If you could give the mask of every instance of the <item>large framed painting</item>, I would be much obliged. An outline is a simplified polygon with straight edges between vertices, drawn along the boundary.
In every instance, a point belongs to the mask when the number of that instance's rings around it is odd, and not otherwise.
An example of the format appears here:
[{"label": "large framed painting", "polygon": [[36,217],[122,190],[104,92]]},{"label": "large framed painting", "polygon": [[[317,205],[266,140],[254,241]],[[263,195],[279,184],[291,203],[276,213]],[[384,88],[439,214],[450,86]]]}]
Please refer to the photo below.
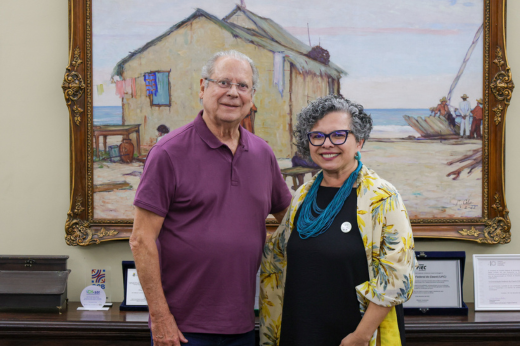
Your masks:
[{"label": "large framed painting", "polygon": [[[283,176],[292,192],[316,173],[317,168],[297,156],[293,142],[293,130],[299,112],[310,100],[329,94],[340,94],[363,105],[372,116],[375,127],[362,152],[363,162],[397,187],[404,199],[413,227],[414,235],[419,238],[454,238],[496,244],[509,243],[511,226],[504,194],[504,141],[506,113],[514,86],[507,59],[505,43],[506,0],[373,0],[319,1],[237,0],[69,0],[70,28],[69,62],[62,87],[70,114],[71,174],[70,206],[65,227],[67,245],[86,245],[130,237],[133,220],[133,202],[148,151],[164,134],[193,120],[201,108],[198,95],[201,66],[217,51],[235,49],[254,59],[260,73],[260,85],[250,112],[242,122],[244,128],[267,141],[276,155]],[[267,218],[265,227],[272,231],[277,226],[274,218]]]}]

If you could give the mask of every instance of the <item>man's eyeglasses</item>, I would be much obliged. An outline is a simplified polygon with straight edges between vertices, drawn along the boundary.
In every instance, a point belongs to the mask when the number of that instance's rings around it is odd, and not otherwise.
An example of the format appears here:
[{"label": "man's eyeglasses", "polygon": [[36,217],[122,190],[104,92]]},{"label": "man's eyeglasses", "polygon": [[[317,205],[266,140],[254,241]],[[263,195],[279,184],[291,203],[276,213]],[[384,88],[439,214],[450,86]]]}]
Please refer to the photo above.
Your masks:
[{"label": "man's eyeglasses", "polygon": [[220,88],[225,89],[231,89],[234,84],[236,86],[238,91],[241,92],[247,92],[251,90],[251,89],[247,84],[242,82],[236,83],[232,83],[230,80],[224,79],[215,80],[210,78],[204,78],[208,81],[216,83]]},{"label": "man's eyeglasses", "polygon": [[322,146],[325,142],[328,137],[332,144],[337,145],[343,145],[346,141],[348,136],[349,130],[337,130],[327,134],[319,131],[315,131],[307,133],[308,138],[311,145],[316,146]]}]

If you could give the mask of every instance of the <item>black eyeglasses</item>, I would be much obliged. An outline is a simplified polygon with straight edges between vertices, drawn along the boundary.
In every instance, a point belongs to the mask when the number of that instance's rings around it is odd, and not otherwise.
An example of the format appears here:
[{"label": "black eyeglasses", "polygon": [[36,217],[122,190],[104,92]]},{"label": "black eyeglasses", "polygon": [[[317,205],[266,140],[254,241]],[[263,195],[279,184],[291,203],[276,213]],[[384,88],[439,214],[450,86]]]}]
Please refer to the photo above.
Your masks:
[{"label": "black eyeglasses", "polygon": [[337,130],[327,134],[319,131],[315,131],[307,133],[308,138],[310,143],[314,146],[322,146],[325,142],[328,137],[332,144],[337,145],[343,145],[346,141],[348,136],[349,130]]},{"label": "black eyeglasses", "polygon": [[247,84],[242,82],[236,83],[232,83],[230,80],[224,79],[215,80],[210,78],[204,78],[208,81],[216,83],[220,88],[225,89],[231,89],[234,84],[236,86],[238,91],[243,92],[247,92],[251,89]]}]

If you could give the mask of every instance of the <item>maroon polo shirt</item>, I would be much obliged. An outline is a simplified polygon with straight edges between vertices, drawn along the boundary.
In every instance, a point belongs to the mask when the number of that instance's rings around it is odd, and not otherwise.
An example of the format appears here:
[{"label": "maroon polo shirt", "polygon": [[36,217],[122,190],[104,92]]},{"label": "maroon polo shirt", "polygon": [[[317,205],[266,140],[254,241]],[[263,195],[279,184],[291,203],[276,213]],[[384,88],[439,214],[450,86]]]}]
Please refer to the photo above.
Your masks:
[{"label": "maroon polo shirt", "polygon": [[133,204],[165,218],[157,243],[159,252],[162,284],[170,310],[182,332],[233,334],[249,332],[254,328],[254,306],[256,279],[266,235],[265,220],[268,214],[283,211],[290,203],[291,195],[282,177],[274,153],[265,141],[240,127],[240,140],[235,155],[210,132],[203,119],[201,111],[194,121],[166,135],[152,149],[148,155],[139,186]]}]

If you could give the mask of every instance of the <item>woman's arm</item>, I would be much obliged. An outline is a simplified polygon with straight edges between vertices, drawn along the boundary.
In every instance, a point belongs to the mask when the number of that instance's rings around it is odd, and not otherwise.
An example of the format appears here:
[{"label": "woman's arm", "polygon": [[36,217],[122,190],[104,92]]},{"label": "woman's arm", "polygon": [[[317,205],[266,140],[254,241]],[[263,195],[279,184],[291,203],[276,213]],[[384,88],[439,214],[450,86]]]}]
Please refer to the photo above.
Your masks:
[{"label": "woman's arm", "polygon": [[363,317],[355,331],[344,338],[339,346],[365,346],[369,345],[369,343],[374,333],[391,309],[390,307],[385,307],[377,305],[374,303],[370,302],[368,307]]},{"label": "woman's arm", "polygon": [[[366,330],[367,334],[376,330],[378,326],[386,326],[379,330],[381,337],[387,340],[394,340],[394,323],[387,324],[383,321],[393,306],[401,304],[408,300],[412,293],[414,284],[415,255],[413,250],[414,246],[412,231],[408,216],[401,197],[392,185],[386,183],[374,190],[375,196],[371,198],[372,207],[366,215],[373,221],[372,227],[377,231],[365,247],[367,251],[372,250],[372,260],[368,269],[372,271],[371,279],[357,286],[358,300],[367,308],[366,315],[369,309],[386,308],[386,313],[382,314],[382,319],[377,320],[379,324],[374,329]],[[374,321],[377,313],[372,316],[364,315],[370,317],[368,321]],[[357,334],[351,336],[352,341]],[[364,328],[357,330],[361,331],[365,332]],[[362,324],[366,323],[363,317]],[[388,344],[394,345],[393,341]],[[359,345],[355,343],[351,345]]]}]

